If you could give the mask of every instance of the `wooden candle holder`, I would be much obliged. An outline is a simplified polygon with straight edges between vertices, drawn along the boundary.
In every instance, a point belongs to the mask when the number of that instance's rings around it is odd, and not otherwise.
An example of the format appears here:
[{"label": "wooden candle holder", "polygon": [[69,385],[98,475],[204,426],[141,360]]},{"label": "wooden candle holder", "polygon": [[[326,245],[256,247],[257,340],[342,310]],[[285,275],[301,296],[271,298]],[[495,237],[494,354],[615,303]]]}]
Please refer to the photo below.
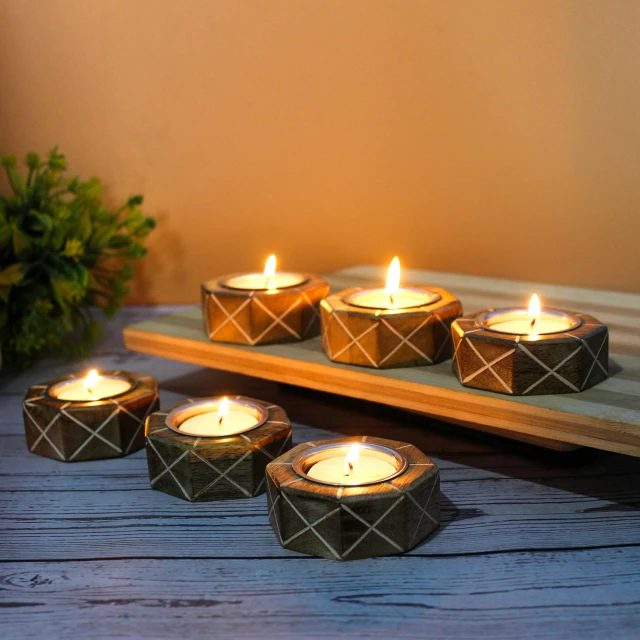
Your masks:
[{"label": "wooden candle holder", "polygon": [[[406,552],[419,544],[439,526],[440,514],[439,472],[437,466],[413,445],[379,438],[340,438],[340,439],[305,443],[297,446],[266,466],[268,512],[271,525],[280,543],[284,548],[319,557],[341,560],[390,555]],[[359,442],[385,447],[400,454],[406,461],[406,468],[399,475],[383,482],[358,486],[334,486],[320,483],[303,477],[297,469],[296,458],[314,448],[325,444]]]},{"label": "wooden candle holder", "polygon": [[365,308],[349,304],[345,299],[359,292],[363,288],[353,288],[328,297],[320,303],[322,345],[326,355],[335,362],[374,368],[387,368],[432,365],[447,359],[451,356],[451,338],[450,327],[453,320],[462,314],[462,305],[456,297],[444,289],[436,287],[413,287],[437,294],[441,297],[432,304],[406,309],[388,310]]},{"label": "wooden candle holder", "polygon": [[318,304],[329,292],[329,284],[317,276],[310,274],[301,274],[307,279],[297,286],[280,288],[275,290],[242,290],[225,287],[224,282],[235,277],[236,274],[203,283],[201,287],[203,315],[206,335],[213,341],[250,345],[258,345],[299,341],[319,334],[319,317]]},{"label": "wooden candle holder", "polygon": [[128,379],[132,386],[124,393],[97,401],[70,401],[57,399],[47,392],[53,385],[78,377],[74,375],[64,376],[43,384],[32,386],[27,390],[23,404],[23,415],[27,442],[30,452],[67,462],[120,457],[141,449],[144,445],[144,424],[147,416],[159,406],[157,379],[150,376],[123,371],[106,371],[103,375],[117,375]]},{"label": "wooden candle holder", "polygon": [[608,330],[606,326],[590,315],[579,313],[570,314],[581,321],[579,325],[562,333],[541,334],[534,337],[502,333],[485,328],[482,323],[482,318],[494,310],[459,317],[452,325],[452,335],[454,347],[453,371],[464,386],[512,395],[535,395],[579,392],[596,384],[608,377]]},{"label": "wooden candle holder", "polygon": [[176,410],[208,399],[191,399],[179,402],[148,417],[146,428],[148,469],[152,488],[189,501],[208,501],[254,497],[265,491],[265,466],[291,447],[291,425],[285,412],[281,407],[258,400],[236,396],[234,400],[243,400],[264,408],[267,415],[265,422],[254,429],[237,435],[220,437],[203,437],[184,434],[171,427],[168,416]]}]

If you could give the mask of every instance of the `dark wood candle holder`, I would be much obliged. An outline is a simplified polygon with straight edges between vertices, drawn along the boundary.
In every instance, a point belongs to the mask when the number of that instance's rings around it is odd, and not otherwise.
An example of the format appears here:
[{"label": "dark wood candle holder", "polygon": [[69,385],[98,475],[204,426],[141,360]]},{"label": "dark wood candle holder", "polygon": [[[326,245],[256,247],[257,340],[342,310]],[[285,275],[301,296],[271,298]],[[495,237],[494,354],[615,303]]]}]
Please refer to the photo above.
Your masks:
[{"label": "dark wood candle holder", "polygon": [[146,428],[148,469],[152,488],[189,501],[208,501],[254,497],[265,491],[265,466],[291,447],[291,426],[285,411],[278,406],[258,400],[236,396],[234,400],[245,401],[264,409],[265,419],[260,425],[249,431],[231,436],[216,437],[188,435],[177,430],[177,425],[171,420],[181,409],[207,402],[212,399],[191,399],[179,402],[148,417]]},{"label": "dark wood candle holder", "polygon": [[319,334],[319,317],[318,304],[329,292],[329,284],[314,274],[302,274],[306,280],[299,285],[274,289],[248,290],[236,289],[225,286],[225,282],[233,279],[237,275],[231,275],[203,283],[201,288],[203,315],[206,335],[213,341],[250,345],[258,345],[300,341]]},{"label": "dark wood candle holder", "polygon": [[320,303],[322,344],[326,355],[334,362],[377,368],[421,366],[435,364],[451,357],[451,322],[462,314],[462,306],[458,299],[446,290],[436,287],[412,287],[436,294],[439,298],[432,304],[405,309],[377,309],[360,307],[349,303],[348,298],[364,289],[354,288],[327,297]]},{"label": "dark wood candle holder", "polygon": [[574,393],[589,388],[608,377],[608,330],[606,326],[590,315],[553,310],[560,314],[568,314],[578,319],[577,326],[561,333],[540,334],[535,336],[507,334],[491,330],[483,320],[493,309],[460,317],[452,325],[452,335],[454,347],[453,371],[464,386],[512,395],[532,395]]},{"label": "dark wood candle holder", "polygon": [[75,375],[64,376],[43,384],[32,386],[27,390],[23,404],[23,415],[27,442],[30,452],[67,462],[120,457],[141,449],[144,445],[144,424],[147,416],[159,406],[157,379],[150,376],[123,371],[106,371],[102,375],[123,377],[131,383],[131,389],[118,395],[94,401],[75,401],[61,400],[49,394],[49,390],[55,385],[80,377]]},{"label": "dark wood candle holder", "polygon": [[[339,438],[341,439],[305,443],[297,446],[266,466],[268,512],[271,525],[283,548],[329,559],[346,560],[403,553],[418,545],[440,525],[440,496],[438,467],[414,445],[378,438]],[[356,486],[338,486],[320,483],[306,477],[304,460],[320,447],[337,443],[356,443],[387,448],[406,461],[401,471],[389,480]]]}]

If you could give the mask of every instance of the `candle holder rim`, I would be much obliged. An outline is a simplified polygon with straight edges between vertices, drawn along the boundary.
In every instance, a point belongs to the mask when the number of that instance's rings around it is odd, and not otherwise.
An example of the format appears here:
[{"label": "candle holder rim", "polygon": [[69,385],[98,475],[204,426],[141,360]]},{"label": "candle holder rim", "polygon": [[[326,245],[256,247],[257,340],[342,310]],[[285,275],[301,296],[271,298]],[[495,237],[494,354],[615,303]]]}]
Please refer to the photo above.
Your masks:
[{"label": "candle holder rim", "polygon": [[[254,425],[247,429],[234,434],[208,435],[201,435],[191,434],[179,429],[180,425],[186,420],[206,412],[198,409],[209,407],[217,406],[225,396],[213,396],[200,399],[193,402],[187,402],[173,409],[165,418],[165,425],[172,431],[182,436],[193,438],[210,439],[219,440],[225,438],[234,438],[254,430],[264,425],[269,419],[269,412],[265,407],[244,397],[234,398],[230,398],[227,396],[229,403],[248,407],[254,410],[258,413],[258,422]],[[185,414],[188,414],[178,423],[177,418]]]},{"label": "candle holder rim", "polygon": [[239,288],[228,285],[228,281],[234,278],[246,276],[260,276],[264,274],[262,272],[236,272],[203,282],[203,287],[208,291],[215,291],[216,287],[231,291],[240,292],[249,292],[253,291],[262,292],[294,289],[300,287],[307,285],[313,279],[312,275],[300,272],[290,271],[278,271],[273,275],[292,275],[301,276],[302,280],[294,284],[274,288],[262,287],[258,287],[250,289]]},{"label": "candle holder rim", "polygon": [[[505,307],[507,308],[491,309],[478,313],[474,319],[475,324],[482,329],[507,336],[511,335],[516,336],[525,336],[530,335],[530,332],[521,332],[517,333],[505,332],[494,329],[490,323],[491,319],[501,315],[512,314],[527,316],[528,309],[521,307]],[[544,331],[534,333],[542,336],[559,334],[575,330],[583,324],[583,320],[576,313],[561,309],[546,307],[541,310],[541,314],[546,313],[568,320],[570,324],[567,328],[561,331],[544,332]]]},{"label": "candle holder rim", "polygon": [[99,374],[100,378],[122,379],[126,381],[130,384],[129,388],[117,394],[107,396],[94,400],[63,400],[51,393],[53,388],[67,384],[77,380],[81,380],[87,375],[73,374],[69,377],[61,379],[57,379],[48,384],[44,392],[47,399],[62,403],[85,404],[89,404],[93,406],[97,403],[109,402],[111,400],[120,398],[132,392],[140,385],[140,379],[135,379],[128,374],[122,374],[111,371],[107,371]]},{"label": "candle holder rim", "polygon": [[353,289],[346,290],[338,294],[343,303],[351,307],[376,311],[397,313],[405,311],[407,312],[414,311],[421,308],[430,306],[442,300],[442,295],[437,291],[430,287],[426,286],[415,285],[410,287],[404,286],[400,287],[398,291],[409,291],[422,294],[427,293],[431,296],[428,302],[418,303],[414,305],[400,308],[381,308],[364,305],[353,302],[353,298],[359,294],[366,291],[386,291],[385,287],[357,287]]},{"label": "candle holder rim", "polygon": [[[333,442],[315,446],[310,449],[297,454],[291,463],[292,468],[295,473],[306,480],[316,484],[349,488],[373,485],[386,482],[397,477],[406,471],[409,465],[407,457],[402,453],[385,446],[368,442],[350,441],[346,441]],[[320,480],[310,477],[306,472],[314,463],[326,458],[322,457],[312,461],[308,459],[324,453],[334,449],[344,448],[357,443],[362,449],[366,449],[386,454],[394,459],[398,465],[395,472],[384,478],[352,484]]]}]

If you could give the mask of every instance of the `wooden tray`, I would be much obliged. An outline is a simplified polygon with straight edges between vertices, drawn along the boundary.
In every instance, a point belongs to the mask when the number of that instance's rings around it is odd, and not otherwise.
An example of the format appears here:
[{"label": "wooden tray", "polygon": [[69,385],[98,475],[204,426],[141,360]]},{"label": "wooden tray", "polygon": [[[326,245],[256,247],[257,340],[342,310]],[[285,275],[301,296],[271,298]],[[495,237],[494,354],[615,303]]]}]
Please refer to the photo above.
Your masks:
[{"label": "wooden tray", "polygon": [[[462,387],[453,373],[450,360],[434,366],[402,369],[376,370],[332,363],[324,355],[318,337],[301,343],[255,347],[247,347],[210,342],[204,334],[200,306],[126,327],[124,331],[125,345],[131,350],[209,367],[399,407],[450,422],[560,449],[587,446],[640,457],[640,295],[617,293],[414,270],[408,270],[402,275],[405,284],[431,284],[445,287],[460,298],[466,312],[493,307],[523,305],[531,293],[538,292],[545,305],[590,313],[609,326],[612,357],[610,361],[611,377],[598,385],[578,394],[523,397],[511,397]],[[385,269],[361,265],[325,276],[335,292],[353,286],[383,282]]]}]

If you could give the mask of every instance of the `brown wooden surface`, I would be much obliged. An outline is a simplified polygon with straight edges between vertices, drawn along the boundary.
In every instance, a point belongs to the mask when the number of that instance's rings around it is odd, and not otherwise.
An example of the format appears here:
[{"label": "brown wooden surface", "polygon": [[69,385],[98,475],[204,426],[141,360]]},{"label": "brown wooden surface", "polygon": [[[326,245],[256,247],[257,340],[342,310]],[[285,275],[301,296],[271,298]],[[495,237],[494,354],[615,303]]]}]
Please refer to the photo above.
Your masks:
[{"label": "brown wooden surface", "polygon": [[[133,350],[191,363],[395,406],[467,426],[512,432],[518,437],[539,438],[640,456],[640,358],[623,353],[636,353],[640,340],[640,296],[571,289],[501,282],[493,288],[478,290],[467,297],[480,303],[478,310],[499,306],[488,304],[487,296],[493,293],[508,306],[515,305],[514,299],[499,295],[499,290],[538,291],[556,307],[572,310],[572,306],[584,304],[585,310],[609,325],[611,342],[610,377],[598,385],[578,394],[511,397],[463,387],[454,375],[449,361],[434,366],[385,370],[376,370],[330,362],[323,352],[319,337],[300,343],[259,347],[247,347],[210,343],[202,330],[200,308],[192,308],[127,327],[124,332],[125,345]],[[465,291],[469,290],[475,280],[461,276],[455,277],[412,271],[405,276],[407,284],[443,284],[466,305]],[[333,289],[341,290],[368,278],[374,284],[384,277],[382,271],[360,268],[326,276]],[[567,296],[565,303],[557,299],[561,293]],[[488,283],[480,280],[476,286],[489,287]],[[592,312],[596,306],[604,313]]]}]

